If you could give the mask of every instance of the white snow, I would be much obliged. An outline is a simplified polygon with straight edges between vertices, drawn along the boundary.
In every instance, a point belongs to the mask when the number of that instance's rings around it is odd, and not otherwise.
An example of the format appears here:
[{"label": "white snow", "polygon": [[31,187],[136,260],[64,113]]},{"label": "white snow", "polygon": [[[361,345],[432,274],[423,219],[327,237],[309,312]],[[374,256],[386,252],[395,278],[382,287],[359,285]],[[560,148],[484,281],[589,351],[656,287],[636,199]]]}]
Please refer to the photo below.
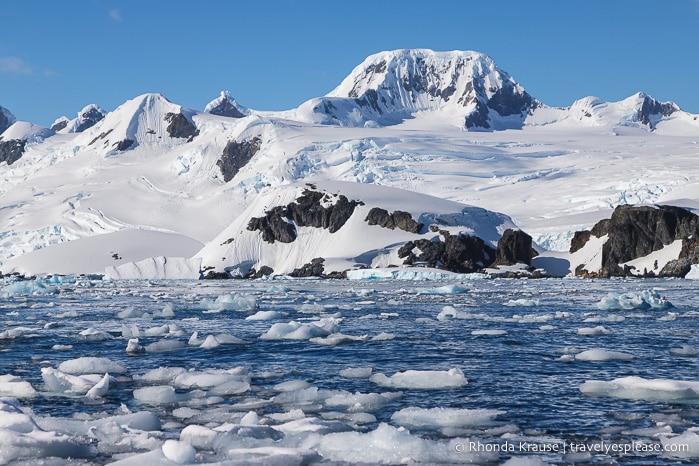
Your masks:
[{"label": "white snow", "polygon": [[143,259],[142,261],[125,263],[118,266],[110,266],[105,269],[105,278],[110,279],[196,279],[200,278],[201,259],[189,259],[178,257],[161,257]]},{"label": "white snow", "polygon": [[598,348],[588,349],[575,355],[575,360],[586,361],[606,361],[613,360],[630,361],[636,358],[632,354],[624,352],[606,350]]},{"label": "white snow", "polygon": [[394,423],[409,428],[434,427],[482,427],[492,425],[495,419],[498,415],[505,414],[505,411],[494,410],[490,409],[473,409],[445,408],[441,407],[425,409],[424,408],[408,407],[394,413],[391,418]]},{"label": "white snow", "polygon": [[673,307],[671,303],[664,297],[654,291],[645,290],[638,292],[631,292],[619,294],[615,293],[610,293],[599,301],[596,306],[601,310],[621,310],[644,309],[656,309],[661,310]]}]

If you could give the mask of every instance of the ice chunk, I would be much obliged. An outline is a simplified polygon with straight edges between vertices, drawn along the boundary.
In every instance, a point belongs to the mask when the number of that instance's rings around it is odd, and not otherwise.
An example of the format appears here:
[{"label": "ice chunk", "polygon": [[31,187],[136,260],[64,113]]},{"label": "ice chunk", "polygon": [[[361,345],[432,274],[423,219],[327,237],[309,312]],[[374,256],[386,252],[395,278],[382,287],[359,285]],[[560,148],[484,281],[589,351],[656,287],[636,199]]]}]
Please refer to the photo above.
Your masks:
[{"label": "ice chunk", "polygon": [[111,373],[122,374],[126,372],[126,368],[122,365],[107,358],[91,357],[82,357],[80,358],[65,361],[59,365],[57,369],[62,372],[73,375],[92,374],[109,372]]},{"label": "ice chunk", "polygon": [[408,407],[394,413],[391,418],[393,422],[401,426],[408,427],[481,427],[493,425],[495,419],[498,415],[505,414],[505,411],[494,410],[490,409],[469,409],[447,408],[440,407],[428,409],[413,407]]},{"label": "ice chunk", "polygon": [[592,328],[586,327],[582,328],[578,328],[577,333],[581,335],[593,336],[606,335],[612,332],[603,326],[597,326]]},{"label": "ice chunk", "polygon": [[615,360],[630,361],[636,358],[632,354],[623,352],[603,350],[598,348],[594,348],[582,352],[575,355],[575,360],[586,361],[604,361]]},{"label": "ice chunk", "polygon": [[677,355],[690,357],[694,356],[699,355],[699,348],[684,344],[679,348],[671,348],[670,353]]},{"label": "ice chunk", "polygon": [[497,336],[504,335],[508,333],[506,330],[498,329],[484,329],[480,330],[473,330],[470,335],[479,336],[477,335],[492,336]]},{"label": "ice chunk", "polygon": [[127,345],[126,352],[130,354],[136,353],[140,353],[145,351],[143,347],[139,344],[139,339],[137,338],[131,338],[130,340],[129,338]]},{"label": "ice chunk", "polygon": [[339,329],[338,321],[334,318],[325,318],[318,321],[307,323],[301,323],[296,321],[292,321],[288,323],[275,323],[267,332],[260,336],[260,339],[267,340],[306,340],[316,337],[325,337],[333,333],[336,333]]},{"label": "ice chunk", "polygon": [[462,371],[456,367],[446,371],[426,370],[422,371],[418,370],[408,370],[403,372],[399,372],[390,377],[388,377],[382,373],[373,374],[370,378],[371,381],[381,386],[405,389],[437,389],[462,387],[468,383]]},{"label": "ice chunk", "polygon": [[258,320],[275,320],[284,318],[285,315],[286,314],[278,311],[258,311],[258,312],[245,318],[245,320],[255,321]]},{"label": "ice chunk", "polygon": [[141,403],[153,405],[167,405],[176,403],[179,399],[173,387],[168,385],[164,385],[162,386],[155,386],[139,388],[133,391],[133,395],[136,400]]},{"label": "ice chunk", "polygon": [[175,340],[170,340],[164,339],[150,344],[145,347],[145,351],[149,353],[163,353],[178,350],[186,346],[183,341]]},{"label": "ice chunk", "polygon": [[318,337],[310,338],[309,341],[311,343],[324,345],[329,346],[335,346],[339,344],[354,342],[359,342],[366,341],[370,338],[366,335],[360,336],[353,336],[340,333],[334,333],[324,337]]},{"label": "ice chunk", "polygon": [[77,376],[65,373],[50,367],[41,368],[42,377],[47,390],[51,392],[79,395],[83,395],[102,380],[102,376],[98,374],[90,374]]},{"label": "ice chunk", "polygon": [[178,376],[186,372],[185,368],[179,367],[160,367],[156,369],[153,369],[142,375],[135,375],[133,380],[154,384],[170,384]]},{"label": "ice chunk", "polygon": [[699,280],[699,264],[692,264],[690,270],[684,278],[687,279]]},{"label": "ice chunk", "polygon": [[189,425],[183,429],[180,434],[180,440],[184,441],[197,448],[211,450],[212,448],[213,442],[216,438],[218,434],[216,431],[200,425]]},{"label": "ice chunk", "polygon": [[107,372],[102,379],[89,390],[85,395],[89,398],[99,398],[103,396],[108,392],[109,388],[109,381],[110,377]]},{"label": "ice chunk", "polygon": [[0,375],[0,397],[27,398],[32,398],[38,395],[36,391],[29,383],[16,376],[10,375]]},{"label": "ice chunk", "polygon": [[338,374],[342,377],[349,378],[364,379],[368,378],[372,375],[373,367],[358,367],[356,368],[349,368],[341,370]]},{"label": "ice chunk", "polygon": [[31,295],[39,295],[54,294],[58,293],[58,289],[56,287],[45,284],[42,280],[22,280],[10,284],[0,289],[0,296],[7,298],[16,295],[28,294]]},{"label": "ice chunk", "polygon": [[655,292],[645,290],[640,292],[630,292],[622,294],[610,293],[599,301],[596,306],[601,310],[622,310],[655,309],[666,309],[674,306],[664,297]]},{"label": "ice chunk", "polygon": [[699,403],[699,382],[664,379],[646,379],[634,376],[615,379],[611,381],[589,380],[580,386],[580,391],[588,395],[607,396],[617,398],[658,402],[679,403]]},{"label": "ice chunk", "polygon": [[509,300],[503,305],[510,307],[534,307],[539,305],[539,299],[533,299],[521,298],[519,299]]},{"label": "ice chunk", "polygon": [[281,392],[286,392],[300,390],[305,389],[311,387],[311,384],[306,381],[302,380],[290,380],[277,384],[271,388],[274,390]]},{"label": "ice chunk", "polygon": [[165,457],[169,460],[177,464],[185,464],[194,462],[196,451],[188,442],[180,441],[169,439],[171,440],[166,440],[162,446],[162,450]]},{"label": "ice chunk", "polygon": [[107,332],[97,329],[93,327],[90,327],[80,332],[76,338],[78,341],[82,341],[97,342],[109,340],[113,338],[112,335]]},{"label": "ice chunk", "polygon": [[328,398],[324,402],[327,407],[339,407],[344,408],[350,412],[373,412],[379,410],[389,403],[402,396],[401,392],[395,393],[386,393],[382,394],[374,393],[359,393],[359,392],[352,394],[344,391],[339,393],[334,394]]},{"label": "ice chunk", "polygon": [[457,285],[447,285],[435,288],[421,289],[416,289],[414,293],[421,294],[458,294],[465,293],[469,291],[469,289],[465,287]]},{"label": "ice chunk", "polygon": [[257,303],[255,298],[234,294],[226,294],[219,296],[214,301],[210,298],[204,298],[199,305],[197,309],[208,311],[220,312],[225,311],[238,311],[245,312],[254,311],[257,307]]},{"label": "ice chunk", "polygon": [[318,438],[317,449],[324,459],[334,462],[346,463],[397,464],[424,463],[477,463],[498,462],[498,452],[486,452],[470,451],[468,447],[468,441],[463,439],[454,439],[446,441],[439,441],[424,439],[418,436],[411,435],[409,431],[382,423],[375,430],[366,433],[350,432],[332,433]]},{"label": "ice chunk", "polygon": [[694,431],[688,430],[680,435],[672,437],[660,435],[660,441],[663,447],[663,451],[665,455],[673,457],[688,458],[699,458],[699,435]]}]

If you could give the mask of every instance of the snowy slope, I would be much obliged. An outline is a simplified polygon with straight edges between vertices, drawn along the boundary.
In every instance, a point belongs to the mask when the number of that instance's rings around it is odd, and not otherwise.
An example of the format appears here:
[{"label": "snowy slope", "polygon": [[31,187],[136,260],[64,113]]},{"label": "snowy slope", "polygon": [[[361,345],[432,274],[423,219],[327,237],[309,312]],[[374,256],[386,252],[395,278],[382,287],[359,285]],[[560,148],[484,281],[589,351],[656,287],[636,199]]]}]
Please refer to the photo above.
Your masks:
[{"label": "snowy slope", "polygon": [[[257,271],[263,266],[271,267],[275,274],[286,274],[316,258],[325,258],[325,273],[340,272],[360,266],[377,267],[397,266],[403,263],[396,251],[408,241],[419,239],[438,240],[440,234],[426,227],[434,225],[453,234],[464,234],[480,237],[494,249],[504,230],[516,227],[508,216],[482,209],[411,192],[368,184],[337,182],[325,182],[312,185],[311,189],[329,194],[329,205],[336,201],[336,195],[345,195],[349,200],[361,201],[344,225],[337,231],[307,226],[296,226],[298,236],[291,242],[266,242],[259,230],[249,230],[250,219],[264,216],[269,209],[294,202],[310,186],[303,184],[293,184],[264,190],[243,213],[196,255],[202,258],[202,265],[219,272],[228,271],[236,275],[245,275],[254,267]],[[420,233],[413,233],[396,228],[390,229],[367,223],[366,218],[370,210],[376,206],[390,212],[399,210],[410,213],[413,219],[426,226]]]},{"label": "snowy slope", "polygon": [[[250,245],[235,251],[220,247],[252,215],[258,215],[273,204],[266,196],[310,182],[330,189],[337,182],[355,183],[359,200],[393,196],[370,191],[373,185],[402,189],[402,209],[421,214],[406,207],[414,193],[506,214],[544,248],[567,252],[574,231],[588,229],[618,205],[663,203],[699,209],[699,175],[695,170],[699,132],[697,116],[682,111],[679,106],[639,93],[617,103],[586,97],[565,108],[551,108],[538,101],[488,57],[476,52],[435,52],[427,50],[401,50],[373,55],[358,67],[331,93],[284,112],[258,112],[241,106],[225,91],[201,112],[183,107],[158,94],[145,94],[128,101],[79,133],[79,116],[57,132],[18,121],[3,109],[1,114],[14,123],[2,133],[2,141],[22,141],[22,151],[0,163],[0,265],[19,255],[65,242],[127,230],[155,231],[185,237],[208,246],[199,255],[218,270],[264,260],[286,271],[293,260],[269,259],[274,251],[253,255],[253,238],[242,230]],[[307,251],[348,264],[367,251],[387,247],[378,239],[360,251],[346,251],[331,241],[337,253],[324,249],[326,237],[317,235],[306,244]],[[286,256],[306,260],[306,253],[285,251]],[[87,106],[79,113],[98,115],[97,106]],[[184,258],[193,253],[184,247],[177,253]]]}]

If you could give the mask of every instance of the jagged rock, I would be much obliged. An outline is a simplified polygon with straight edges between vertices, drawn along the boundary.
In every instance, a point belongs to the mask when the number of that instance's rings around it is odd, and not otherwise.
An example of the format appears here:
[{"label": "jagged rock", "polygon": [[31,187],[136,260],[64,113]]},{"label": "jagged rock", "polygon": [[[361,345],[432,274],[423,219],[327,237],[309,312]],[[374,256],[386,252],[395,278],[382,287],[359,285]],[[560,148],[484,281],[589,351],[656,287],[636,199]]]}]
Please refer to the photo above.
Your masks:
[{"label": "jagged rock", "polygon": [[589,240],[591,236],[591,232],[588,230],[584,230],[580,231],[576,231],[572,239],[569,251],[571,254],[583,248]]},{"label": "jagged rock", "polygon": [[227,271],[219,272],[212,270],[210,270],[205,273],[203,278],[208,280],[209,279],[230,279],[232,278],[230,274]]},{"label": "jagged rock", "polygon": [[296,201],[285,206],[275,207],[266,212],[264,217],[255,217],[250,220],[247,227],[249,231],[261,231],[265,241],[272,243],[279,241],[285,243],[289,243],[295,240],[297,235],[296,227],[311,227],[328,229],[330,233],[334,233],[342,227],[353,213],[356,206],[364,204],[360,201],[349,201],[345,195],[337,195],[334,203],[327,206],[321,205],[322,201],[331,201],[330,195],[325,193],[306,189]]},{"label": "jagged rock", "polygon": [[654,123],[650,116],[656,115],[663,116],[669,116],[673,113],[679,110],[676,104],[669,102],[662,103],[645,94],[641,107],[638,111],[637,117],[638,121],[649,126],[652,129],[654,129]]},{"label": "jagged rock", "polygon": [[523,231],[519,230],[507,229],[498,242],[495,261],[492,265],[513,265],[517,263],[523,263],[531,266],[532,256],[532,237]]},{"label": "jagged rock", "polygon": [[[624,205],[616,207],[610,219],[599,221],[589,233],[595,237],[609,236],[602,249],[602,268],[598,271],[587,271],[582,264],[574,273],[579,276],[598,277],[625,276],[629,275],[651,277],[683,277],[689,270],[692,264],[699,263],[699,217],[686,209],[673,206],[637,206]],[[623,267],[619,265],[662,249],[676,240],[682,240],[682,247],[678,258],[669,262],[660,270],[636,270],[628,266]]]},{"label": "jagged rock", "polygon": [[24,152],[26,144],[26,141],[17,139],[14,139],[5,141],[0,139],[0,162],[7,162],[8,166],[19,160]]},{"label": "jagged rock", "polygon": [[[481,238],[467,235],[452,235],[445,231],[440,231],[443,240],[432,241],[425,239],[410,241],[399,249],[398,254],[400,258],[405,258],[404,265],[414,265],[418,263],[423,263],[431,267],[438,268],[458,273],[473,273],[491,264],[495,255],[495,250],[485,244]],[[416,248],[420,250],[418,254],[412,251]]]},{"label": "jagged rock", "polygon": [[134,140],[128,139],[124,139],[124,140],[114,143],[115,149],[118,151],[124,151],[131,147],[135,142]]},{"label": "jagged rock", "polygon": [[164,119],[170,123],[167,127],[166,130],[171,137],[182,138],[186,138],[190,143],[199,133],[199,131],[190,120],[185,117],[182,113],[167,113]]},{"label": "jagged rock", "polygon": [[224,182],[230,181],[239,171],[243,167],[244,167],[261,148],[261,139],[257,137],[240,142],[234,141],[230,141],[226,146],[221,157],[217,162],[217,164],[223,176]]},{"label": "jagged rock", "polygon": [[247,277],[247,278],[251,278],[255,279],[260,278],[271,275],[275,272],[274,271],[271,267],[264,265],[262,266],[261,266],[259,270],[252,268],[249,273]]},{"label": "jagged rock", "polygon": [[365,220],[370,225],[378,225],[385,228],[393,229],[397,228],[412,233],[419,233],[422,229],[424,225],[415,221],[412,217],[410,213],[397,210],[390,214],[384,209],[376,207],[370,210]]},{"label": "jagged rock", "polygon": [[66,128],[70,121],[67,117],[61,117],[54,122],[50,128],[52,131],[56,132],[60,131],[65,128]]},{"label": "jagged rock", "polygon": [[74,130],[76,132],[82,132],[90,128],[96,124],[104,118],[106,114],[102,109],[97,106],[93,104],[86,107],[78,114],[77,125]]},{"label": "jagged rock", "polygon": [[296,269],[288,274],[290,275],[288,276],[300,278],[315,277],[322,277],[323,275],[325,258],[314,258],[311,262],[306,264],[301,267]]}]

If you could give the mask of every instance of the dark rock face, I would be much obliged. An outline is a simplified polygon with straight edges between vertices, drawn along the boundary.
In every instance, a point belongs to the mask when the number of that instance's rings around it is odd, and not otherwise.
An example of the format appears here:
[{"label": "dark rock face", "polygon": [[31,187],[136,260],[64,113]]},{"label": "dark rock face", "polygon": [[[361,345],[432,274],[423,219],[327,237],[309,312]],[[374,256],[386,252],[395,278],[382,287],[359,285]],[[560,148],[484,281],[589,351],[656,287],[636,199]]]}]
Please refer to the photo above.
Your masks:
[{"label": "dark rock face", "polygon": [[[24,152],[27,141],[15,139],[13,140],[7,140],[9,141],[0,140],[0,162],[7,162],[8,166],[19,160]],[[0,115],[2,115],[1,111]]]},{"label": "dark rock face", "polygon": [[116,150],[119,151],[124,151],[130,148],[135,142],[134,140],[128,139],[124,139],[126,140],[119,141],[115,143],[114,144]]},{"label": "dark rock face", "polygon": [[[439,231],[442,236],[442,241],[432,241],[425,239],[421,239],[409,242],[399,249],[398,254],[400,258],[405,258],[404,265],[414,265],[421,262],[431,267],[443,269],[459,273],[472,273],[480,270],[492,263],[495,256],[495,250],[485,244],[481,238],[465,235],[452,235],[445,231]],[[415,248],[419,249],[416,255]]]},{"label": "dark rock face", "polygon": [[216,115],[234,118],[242,118],[246,116],[228,99],[222,99],[220,103],[214,107],[209,110],[209,113]]},{"label": "dark rock face", "polygon": [[384,209],[376,207],[370,210],[365,220],[370,225],[378,225],[385,228],[392,229],[398,228],[411,233],[418,233],[423,229],[424,225],[415,221],[412,217],[410,213],[397,210],[390,214]]},{"label": "dark rock face", "polygon": [[199,133],[199,131],[190,120],[185,117],[182,113],[167,113],[164,119],[170,123],[166,129],[166,130],[171,137],[178,138],[186,138],[190,143]]},{"label": "dark rock face", "polygon": [[[580,266],[575,275],[605,277],[635,275],[669,277],[683,277],[689,270],[692,264],[699,263],[699,217],[684,208],[669,206],[641,206],[637,207],[625,205],[616,208],[610,219],[598,222],[590,233],[598,237],[610,235],[602,250],[602,267],[598,272],[588,271]],[[618,265],[637,258],[644,257],[677,240],[682,240],[682,247],[678,259],[671,261],[661,270],[635,270],[630,267],[623,268]]]},{"label": "dark rock face", "polygon": [[300,278],[315,277],[322,277],[323,275],[325,258],[314,258],[311,262],[306,264],[301,267],[296,269],[288,274],[290,275],[288,276]]},{"label": "dark rock face", "polygon": [[82,132],[90,128],[103,119],[105,115],[103,111],[97,107],[91,106],[88,110],[83,113],[79,115],[80,124],[76,127],[75,132]]},{"label": "dark rock face", "polygon": [[519,263],[523,263],[530,266],[533,256],[532,241],[532,237],[526,233],[520,230],[507,229],[498,242],[495,261],[492,265],[513,265]]},{"label": "dark rock face", "polygon": [[248,163],[261,148],[261,139],[256,137],[251,140],[246,140],[241,142],[231,141],[227,144],[220,159],[217,161],[217,165],[221,171],[225,183],[230,181],[239,171],[243,167]]},{"label": "dark rock face", "polygon": [[251,269],[249,275],[245,278],[262,278],[262,277],[271,275],[275,272],[274,271],[271,267],[265,265],[261,266],[259,270],[255,270],[254,268]]},{"label": "dark rock face", "polygon": [[576,231],[571,241],[571,245],[569,251],[571,254],[583,248],[589,240],[591,236],[591,232],[588,230],[583,230],[581,231]]},{"label": "dark rock face", "polygon": [[50,129],[55,132],[57,132],[63,129],[68,125],[69,121],[70,120],[64,119],[63,119],[52,125]]},{"label": "dark rock face", "polygon": [[641,107],[638,111],[637,118],[640,122],[647,125],[652,129],[654,129],[654,125],[650,117],[653,115],[668,116],[680,109],[672,102],[666,102],[662,103],[649,96],[645,96]]},{"label": "dark rock face", "polygon": [[1,106],[0,108],[0,133],[4,132],[12,124],[10,119],[5,113],[2,108]]},{"label": "dark rock face", "polygon": [[[272,243],[279,241],[285,243],[289,243],[295,240],[297,236],[296,227],[311,227],[328,229],[330,233],[334,233],[340,229],[350,217],[358,205],[364,205],[361,201],[349,200],[343,195],[334,195],[335,199],[326,193],[306,189],[296,201],[285,206],[275,207],[266,212],[264,217],[252,218],[248,224],[247,229],[251,231],[261,230],[264,241]],[[334,199],[334,203],[326,206],[322,205],[323,200],[327,203]]]}]

